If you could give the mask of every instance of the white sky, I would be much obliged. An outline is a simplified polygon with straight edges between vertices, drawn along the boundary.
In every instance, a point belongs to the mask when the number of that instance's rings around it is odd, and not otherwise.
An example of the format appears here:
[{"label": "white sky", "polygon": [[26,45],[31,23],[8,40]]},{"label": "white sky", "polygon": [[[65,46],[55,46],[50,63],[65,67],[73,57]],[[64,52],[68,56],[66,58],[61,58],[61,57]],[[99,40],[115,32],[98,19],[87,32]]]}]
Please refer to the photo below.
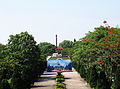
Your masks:
[{"label": "white sky", "polygon": [[13,35],[17,34],[21,32],[28,31],[28,33],[33,35],[37,43],[42,42],[49,42],[55,44],[55,35],[58,34],[58,42],[62,42],[64,40],[73,40],[75,37],[78,41],[80,37],[84,37],[86,32],[90,31],[94,31],[94,27],[100,26],[101,25],[105,25],[102,23],[105,19],[111,26],[115,26],[120,24],[120,10],[119,12],[120,6],[120,0],[0,0],[0,43],[6,44],[8,39],[9,39],[9,35]]}]

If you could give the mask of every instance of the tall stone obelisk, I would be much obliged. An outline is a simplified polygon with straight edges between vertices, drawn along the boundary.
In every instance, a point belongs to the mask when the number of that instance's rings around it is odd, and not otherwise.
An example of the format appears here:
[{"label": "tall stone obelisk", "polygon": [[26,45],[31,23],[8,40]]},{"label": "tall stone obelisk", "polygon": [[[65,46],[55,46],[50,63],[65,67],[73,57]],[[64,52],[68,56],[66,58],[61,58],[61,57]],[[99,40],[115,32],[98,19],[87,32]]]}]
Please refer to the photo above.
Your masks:
[{"label": "tall stone obelisk", "polygon": [[56,49],[57,47],[57,34],[56,36]]}]

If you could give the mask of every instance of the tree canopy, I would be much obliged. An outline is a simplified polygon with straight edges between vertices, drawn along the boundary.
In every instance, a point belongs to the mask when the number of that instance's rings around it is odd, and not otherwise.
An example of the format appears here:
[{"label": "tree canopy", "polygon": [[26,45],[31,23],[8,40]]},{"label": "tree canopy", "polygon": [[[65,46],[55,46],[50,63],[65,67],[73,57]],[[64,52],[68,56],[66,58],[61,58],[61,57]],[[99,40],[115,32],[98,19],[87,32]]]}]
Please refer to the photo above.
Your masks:
[{"label": "tree canopy", "polygon": [[55,45],[52,44],[47,42],[42,42],[38,44],[40,51],[41,55],[40,53],[41,57],[42,59],[43,57],[43,61],[44,59],[45,61],[47,56],[51,56],[55,51],[56,48]]},{"label": "tree canopy", "polygon": [[66,48],[72,48],[73,46],[73,42],[69,40],[64,40],[63,42],[59,43],[59,47]]},{"label": "tree canopy", "polygon": [[30,89],[31,84],[33,84],[35,79],[43,72],[45,68],[45,64],[44,61],[41,60],[40,55],[40,50],[38,46],[36,45],[36,41],[35,41],[33,36],[29,34],[27,33],[29,32],[21,32],[20,34],[12,35],[10,35],[10,38],[8,43],[5,47],[2,53],[3,57],[0,60],[0,88],[3,89]]},{"label": "tree canopy", "polygon": [[[75,42],[73,49],[73,54],[72,58],[73,60],[73,64],[77,71],[81,73],[79,74],[85,75],[84,78],[89,82],[87,75],[92,77],[90,81],[91,81],[91,86],[95,88],[96,89],[107,89],[104,87],[108,87],[104,84],[105,85],[100,85],[101,80],[104,80],[104,78],[100,77],[102,79],[100,80],[98,76],[98,81],[96,85],[96,86],[93,86],[94,82],[92,84],[92,82],[95,77],[90,75],[88,74],[90,74],[89,70],[95,66],[97,67],[93,68],[97,71],[96,75],[97,73],[99,76],[102,71],[106,73],[104,75],[106,78],[107,83],[108,81],[109,86],[111,86],[112,87],[114,79],[115,79],[116,71],[117,68],[120,64],[120,33],[120,29],[108,26],[104,27],[105,26],[99,26],[101,27],[96,27],[94,32],[89,32],[86,36],[79,40],[80,41]],[[97,85],[100,88],[96,88]],[[111,87],[107,88],[109,89]],[[119,75],[118,73],[117,75]]]}]

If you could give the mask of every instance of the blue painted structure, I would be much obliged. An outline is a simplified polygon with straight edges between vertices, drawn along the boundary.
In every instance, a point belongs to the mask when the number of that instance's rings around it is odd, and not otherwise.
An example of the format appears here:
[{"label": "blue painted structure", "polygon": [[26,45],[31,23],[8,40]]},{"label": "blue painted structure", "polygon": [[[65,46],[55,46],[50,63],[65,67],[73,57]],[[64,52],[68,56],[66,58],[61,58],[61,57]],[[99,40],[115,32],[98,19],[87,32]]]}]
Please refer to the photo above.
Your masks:
[{"label": "blue painted structure", "polygon": [[66,71],[72,71],[72,64],[71,59],[65,59],[61,60],[48,60],[47,63],[47,71],[52,71],[50,72],[57,70],[55,71],[59,70],[63,72]]}]

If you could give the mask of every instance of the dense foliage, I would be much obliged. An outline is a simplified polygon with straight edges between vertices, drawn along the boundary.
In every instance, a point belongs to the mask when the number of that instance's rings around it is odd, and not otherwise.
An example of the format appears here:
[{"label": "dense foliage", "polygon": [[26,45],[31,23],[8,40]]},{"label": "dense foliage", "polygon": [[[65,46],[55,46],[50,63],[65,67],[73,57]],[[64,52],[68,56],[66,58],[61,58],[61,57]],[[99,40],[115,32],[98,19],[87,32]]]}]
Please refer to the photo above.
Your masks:
[{"label": "dense foliage", "polygon": [[58,50],[58,53],[66,54],[69,55],[70,59],[71,58],[73,53],[73,49],[72,49],[74,46],[75,41],[76,43],[76,39],[74,39],[74,42],[70,41],[71,40],[66,40],[62,41],[59,45],[59,47],[64,48],[62,50]]},{"label": "dense foliage", "polygon": [[73,42],[68,40],[65,40],[59,44],[59,47],[66,48],[72,48],[73,46]]},{"label": "dense foliage", "polygon": [[3,58],[2,52],[5,47],[6,46],[0,43],[0,59]]},{"label": "dense foliage", "polygon": [[[58,45],[64,49],[59,51],[61,52],[66,53],[72,58],[73,65],[76,70],[80,73],[81,77],[85,79],[90,85],[93,89],[120,89],[120,38],[120,29],[108,26],[104,27],[105,26],[96,27],[94,32],[90,32],[83,38],[78,41],[74,40],[74,42],[67,40],[65,40]],[[11,35],[8,44],[4,45],[0,44],[0,89],[30,89],[30,87],[38,76],[41,75],[46,67],[46,57],[50,55],[54,52],[56,51],[55,46],[49,43],[45,42],[39,43],[41,44],[36,45],[36,42],[33,37],[26,32],[22,32],[22,33],[14,35]],[[57,82],[56,86],[64,86],[58,83]],[[57,81],[60,80],[58,77]]]},{"label": "dense foliage", "polygon": [[119,70],[120,60],[120,30],[119,28],[115,28],[108,26],[105,27],[101,26],[96,28],[94,32],[90,32],[83,38],[76,42],[75,43],[73,49],[73,57],[72,55],[73,60],[73,64],[75,68],[81,75],[81,77],[82,77],[89,83],[92,88],[97,89],[120,89],[119,83],[120,77],[118,77],[120,74]]},{"label": "dense foliage", "polygon": [[47,56],[51,56],[56,50],[54,49],[56,48],[55,45],[52,44],[47,42],[42,42],[38,44],[39,50],[40,48],[40,52],[41,54],[40,55],[43,60],[47,60],[46,59]]},{"label": "dense foliage", "polygon": [[45,66],[45,61],[42,61],[40,57],[40,52],[39,48],[36,44],[36,42],[33,37],[26,32],[22,32],[22,33],[14,35],[11,35],[8,43],[5,47],[4,50],[1,51],[2,55],[1,59],[0,60],[0,89],[30,89],[31,84],[33,84],[35,79],[44,71]]}]

